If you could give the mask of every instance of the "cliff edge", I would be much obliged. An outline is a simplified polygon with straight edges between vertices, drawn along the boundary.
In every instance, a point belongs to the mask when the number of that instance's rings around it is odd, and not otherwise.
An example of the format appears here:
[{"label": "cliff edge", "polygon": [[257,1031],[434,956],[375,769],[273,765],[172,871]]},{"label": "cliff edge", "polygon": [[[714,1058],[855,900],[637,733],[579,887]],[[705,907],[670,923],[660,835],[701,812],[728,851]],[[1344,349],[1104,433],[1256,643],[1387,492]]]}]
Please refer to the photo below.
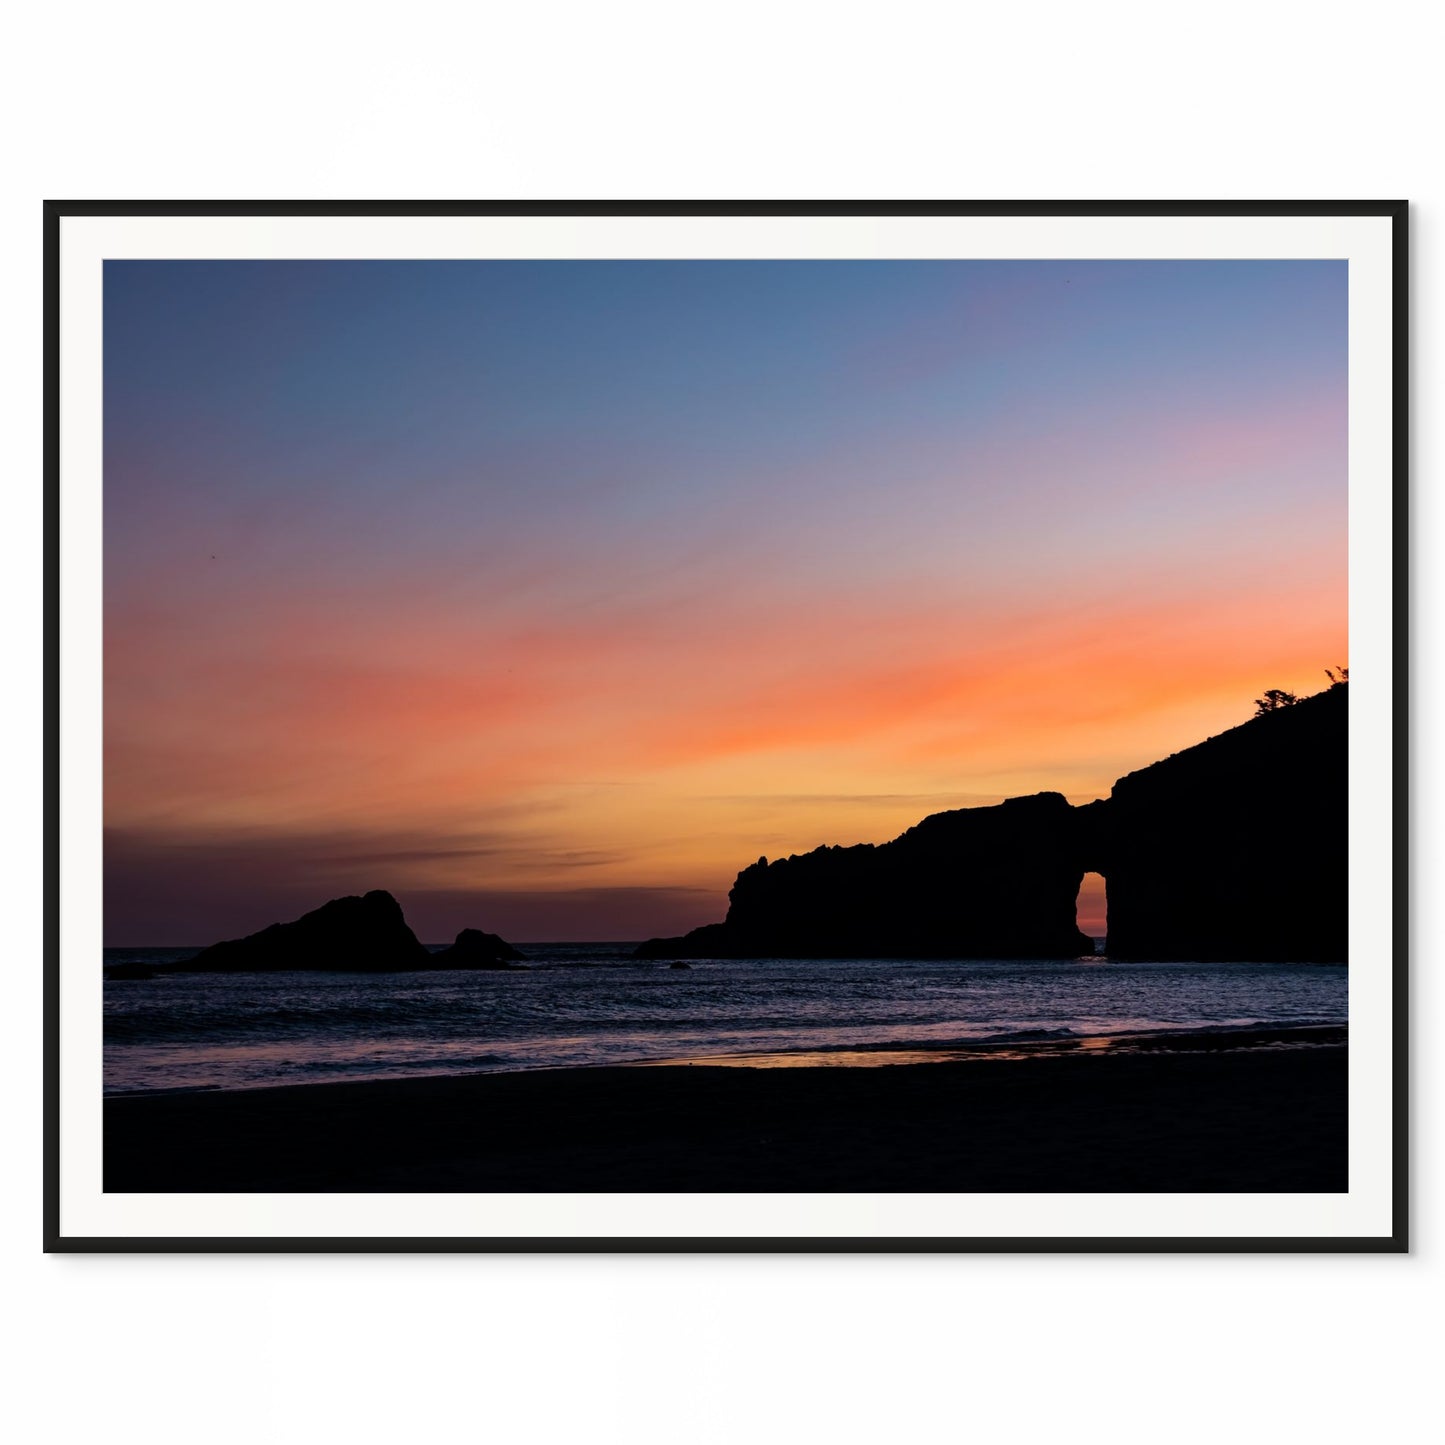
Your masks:
[{"label": "cliff edge", "polygon": [[725,919],[678,938],[652,939],[638,948],[638,957],[1071,957],[1093,952],[1093,942],[1075,926],[1075,903],[1084,872],[1100,872],[1107,883],[1110,957],[1168,960],[1342,961],[1346,955],[1348,687],[1340,685],[1255,719],[1117,780],[1108,798],[1075,808],[1059,793],[1042,793],[992,806],[936,813],[887,844],[819,848],[805,855],[760,861],[737,874]]}]

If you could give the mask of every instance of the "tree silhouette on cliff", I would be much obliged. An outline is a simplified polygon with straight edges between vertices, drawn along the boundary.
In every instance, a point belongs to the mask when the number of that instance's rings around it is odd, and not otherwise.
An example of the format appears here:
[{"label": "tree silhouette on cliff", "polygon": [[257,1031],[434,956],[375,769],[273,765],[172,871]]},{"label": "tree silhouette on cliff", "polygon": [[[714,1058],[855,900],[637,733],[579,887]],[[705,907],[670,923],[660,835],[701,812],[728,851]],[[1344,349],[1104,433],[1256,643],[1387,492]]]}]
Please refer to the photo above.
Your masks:
[{"label": "tree silhouette on cliff", "polygon": [[1262,696],[1255,699],[1256,717],[1295,705],[1300,701],[1299,696],[1289,691],[1278,689],[1269,689]]}]

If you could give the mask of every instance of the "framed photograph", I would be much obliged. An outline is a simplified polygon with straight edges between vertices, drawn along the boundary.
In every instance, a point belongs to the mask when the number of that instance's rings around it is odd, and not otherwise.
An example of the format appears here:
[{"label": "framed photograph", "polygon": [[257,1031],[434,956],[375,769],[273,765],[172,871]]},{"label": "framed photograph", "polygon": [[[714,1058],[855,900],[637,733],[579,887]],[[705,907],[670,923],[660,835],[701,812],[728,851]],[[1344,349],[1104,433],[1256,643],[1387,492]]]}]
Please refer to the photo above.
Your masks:
[{"label": "framed photograph", "polygon": [[1407,205],[1364,203],[46,203],[48,875],[47,1250],[1403,1251],[1407,1246],[1405,857]]}]

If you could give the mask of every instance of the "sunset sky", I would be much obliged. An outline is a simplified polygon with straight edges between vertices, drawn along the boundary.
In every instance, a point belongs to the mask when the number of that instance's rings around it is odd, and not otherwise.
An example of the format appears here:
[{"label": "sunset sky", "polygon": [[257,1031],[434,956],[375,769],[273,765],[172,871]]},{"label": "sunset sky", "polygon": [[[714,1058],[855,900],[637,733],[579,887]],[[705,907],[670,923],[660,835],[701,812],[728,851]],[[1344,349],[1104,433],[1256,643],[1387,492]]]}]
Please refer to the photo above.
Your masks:
[{"label": "sunset sky", "polygon": [[[1333,262],[107,262],[105,272],[106,942],[201,945],[295,915],[339,893],[389,888],[425,942],[473,925],[519,940],[645,938],[721,918],[732,878],[745,863],[836,842],[885,841],[928,813],[1053,788],[1080,803],[1106,794],[1117,776],[1246,719],[1264,688],[1316,692],[1346,655],[1346,266]],[[1095,898],[1080,921],[1102,932]]]}]

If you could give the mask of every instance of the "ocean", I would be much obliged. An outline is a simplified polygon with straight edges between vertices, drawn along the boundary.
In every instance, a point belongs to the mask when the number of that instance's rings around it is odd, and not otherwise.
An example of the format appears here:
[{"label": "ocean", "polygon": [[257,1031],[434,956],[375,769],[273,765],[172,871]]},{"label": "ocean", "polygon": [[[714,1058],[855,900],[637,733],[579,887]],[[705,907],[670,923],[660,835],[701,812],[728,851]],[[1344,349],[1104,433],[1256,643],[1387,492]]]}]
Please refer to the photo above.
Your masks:
[{"label": "ocean", "polygon": [[[912,1049],[943,1057],[950,1046],[1182,1030],[1263,1030],[1347,1022],[1347,969],[1342,965],[1122,962],[1096,957],[1060,961],[738,960],[693,963],[686,971],[628,957],[632,943],[519,944],[530,959],[525,971],[370,974],[320,973],[162,975],[150,981],[105,979],[104,1074],[106,1093],[252,1087],[302,1083],[766,1055],[768,1062],[868,1062],[870,1051]],[[106,949],[105,963],[179,961],[196,949]]]}]

